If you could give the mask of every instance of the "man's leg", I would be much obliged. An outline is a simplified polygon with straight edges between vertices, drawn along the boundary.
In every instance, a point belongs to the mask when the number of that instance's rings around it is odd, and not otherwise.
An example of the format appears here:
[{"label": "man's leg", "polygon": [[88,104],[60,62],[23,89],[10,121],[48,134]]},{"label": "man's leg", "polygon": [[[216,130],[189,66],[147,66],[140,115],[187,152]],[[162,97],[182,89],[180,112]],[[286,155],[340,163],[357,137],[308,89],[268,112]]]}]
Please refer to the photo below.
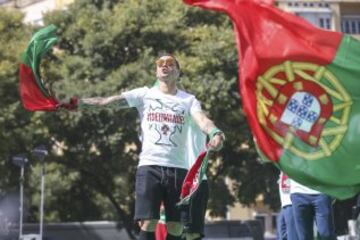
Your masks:
[{"label": "man's leg", "polygon": [[140,166],[137,171],[136,176],[135,195],[136,193],[135,210],[135,221],[138,221],[140,227],[139,240],[155,240],[155,233],[156,225],[160,216],[159,213],[161,201],[163,194],[160,182],[161,182],[161,168],[154,166]]},{"label": "man's leg", "polygon": [[278,215],[277,220],[277,240],[287,240],[286,224],[285,219],[285,209],[283,208],[282,207]]},{"label": "man's leg", "polygon": [[314,196],[313,204],[315,208],[315,219],[320,239],[332,240],[337,238],[336,237],[334,223],[333,219],[332,198],[324,194],[320,194],[315,197]]},{"label": "man's leg", "polygon": [[183,224],[182,226],[181,222],[175,222],[169,221],[171,222],[166,222],[167,231],[167,235],[166,240],[180,240],[183,230]]},{"label": "man's leg", "polygon": [[166,168],[165,174],[166,176],[166,192],[164,200],[164,204],[166,216],[166,223],[168,232],[166,240],[180,240],[183,230],[183,226],[180,221],[180,209],[176,205],[180,199],[180,196],[182,184],[186,175],[187,171],[186,169],[174,168]]},{"label": "man's leg", "polygon": [[283,214],[285,222],[285,228],[287,239],[292,240],[297,240],[297,234],[296,230],[294,217],[293,214],[292,205],[288,205],[283,208]]},{"label": "man's leg", "polygon": [[314,238],[313,226],[314,220],[314,213],[313,208],[311,202],[311,195],[307,194],[295,193],[291,195],[292,207],[295,225],[298,239],[301,240],[313,240]]},{"label": "man's leg", "polygon": [[155,231],[158,220],[156,219],[152,219],[150,220],[141,220],[139,221],[140,231],[138,240],[155,240]]}]

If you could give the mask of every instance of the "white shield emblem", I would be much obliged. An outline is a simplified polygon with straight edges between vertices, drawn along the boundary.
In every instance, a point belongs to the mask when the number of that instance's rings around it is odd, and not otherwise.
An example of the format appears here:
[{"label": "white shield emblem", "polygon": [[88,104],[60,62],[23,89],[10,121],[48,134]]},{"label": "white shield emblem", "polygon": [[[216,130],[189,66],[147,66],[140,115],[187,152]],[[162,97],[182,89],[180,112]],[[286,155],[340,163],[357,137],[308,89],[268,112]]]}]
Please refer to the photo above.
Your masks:
[{"label": "white shield emblem", "polygon": [[291,97],[283,113],[282,113],[280,121],[291,126],[295,128],[306,132],[310,132],[312,127],[316,122],[319,117],[321,111],[321,107],[319,101],[311,94],[307,92],[295,92]]}]

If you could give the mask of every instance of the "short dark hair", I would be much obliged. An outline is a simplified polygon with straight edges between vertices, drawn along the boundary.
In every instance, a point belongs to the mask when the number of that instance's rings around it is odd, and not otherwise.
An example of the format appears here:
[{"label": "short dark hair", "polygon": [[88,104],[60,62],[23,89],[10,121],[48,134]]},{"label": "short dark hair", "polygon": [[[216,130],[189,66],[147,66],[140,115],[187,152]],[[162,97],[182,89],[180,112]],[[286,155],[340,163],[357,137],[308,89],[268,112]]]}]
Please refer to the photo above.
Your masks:
[{"label": "short dark hair", "polygon": [[174,55],[170,53],[166,52],[161,52],[158,54],[158,58],[165,57],[163,56],[168,56],[172,57],[175,61],[176,68],[177,67],[180,71],[180,65],[178,61]]}]

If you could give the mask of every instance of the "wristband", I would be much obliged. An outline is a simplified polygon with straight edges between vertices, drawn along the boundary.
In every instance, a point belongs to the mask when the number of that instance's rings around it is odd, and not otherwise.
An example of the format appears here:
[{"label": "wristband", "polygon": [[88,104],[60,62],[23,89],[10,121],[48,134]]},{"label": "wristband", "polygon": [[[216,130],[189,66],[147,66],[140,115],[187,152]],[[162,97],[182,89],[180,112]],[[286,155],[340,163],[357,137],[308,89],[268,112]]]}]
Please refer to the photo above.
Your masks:
[{"label": "wristband", "polygon": [[224,139],[222,140],[225,141],[225,136],[223,132],[219,129],[216,127],[214,127],[208,135],[209,137],[209,139],[211,139],[216,135],[222,135],[220,136]]},{"label": "wristband", "polygon": [[60,103],[58,106],[58,107],[67,109],[68,110],[76,110],[78,108],[78,104],[79,102],[78,98],[74,96],[75,97],[71,97],[68,103]]}]

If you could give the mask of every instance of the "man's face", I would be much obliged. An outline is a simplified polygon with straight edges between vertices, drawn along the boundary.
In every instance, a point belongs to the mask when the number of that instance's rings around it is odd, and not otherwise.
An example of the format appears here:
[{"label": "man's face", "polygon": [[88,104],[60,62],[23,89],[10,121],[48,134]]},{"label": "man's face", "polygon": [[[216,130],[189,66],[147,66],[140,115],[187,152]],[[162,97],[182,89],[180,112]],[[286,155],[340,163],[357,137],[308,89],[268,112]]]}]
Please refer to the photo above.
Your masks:
[{"label": "man's face", "polygon": [[156,62],[156,75],[159,80],[169,81],[174,80],[176,80],[179,76],[180,71],[179,70],[176,64],[176,60],[171,56],[161,56]]}]

